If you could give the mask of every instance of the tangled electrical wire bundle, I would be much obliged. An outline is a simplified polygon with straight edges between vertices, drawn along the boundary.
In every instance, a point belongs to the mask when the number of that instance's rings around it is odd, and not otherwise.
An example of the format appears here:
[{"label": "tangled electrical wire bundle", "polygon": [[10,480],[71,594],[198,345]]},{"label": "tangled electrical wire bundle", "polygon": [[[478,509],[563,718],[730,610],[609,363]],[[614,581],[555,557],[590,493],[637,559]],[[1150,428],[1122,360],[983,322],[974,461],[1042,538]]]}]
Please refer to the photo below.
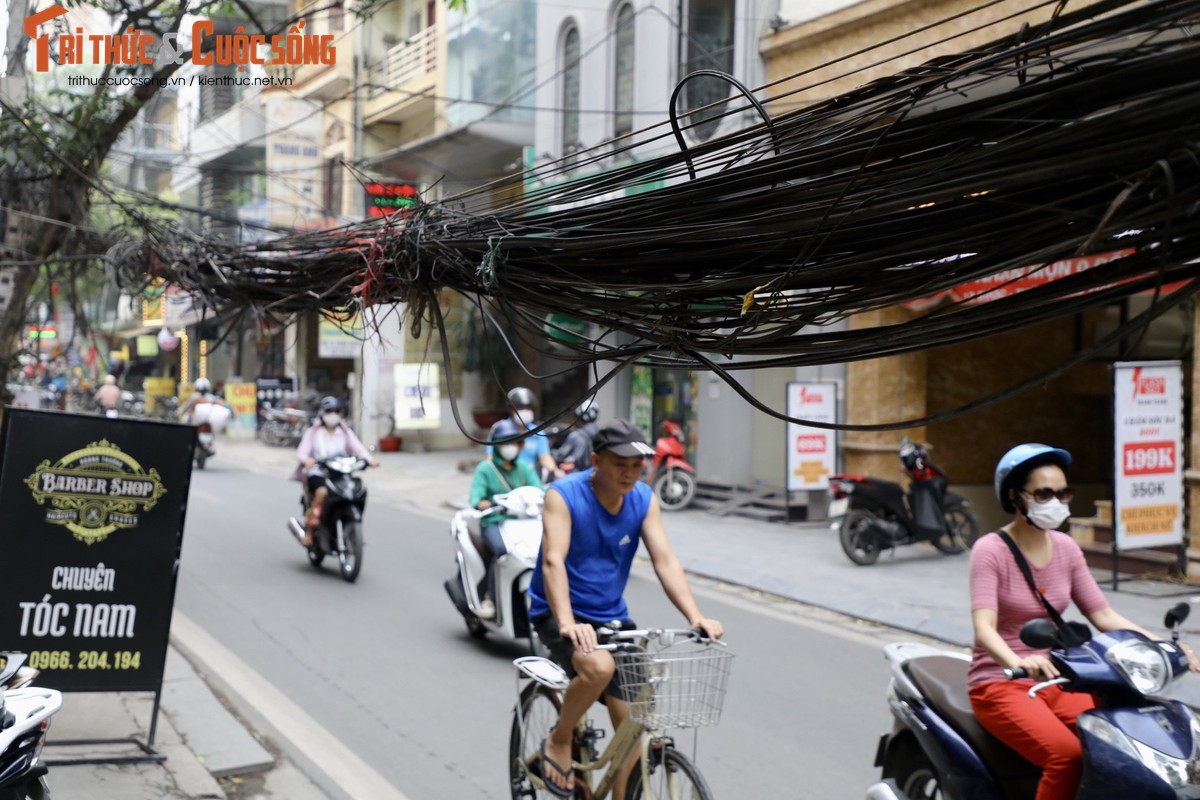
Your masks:
[{"label": "tangled electrical wire bundle", "polygon": [[[672,135],[665,126],[517,175],[386,220],[236,247],[184,239],[177,231],[155,230],[142,247],[156,274],[217,301],[276,315],[335,307],[403,303],[415,334],[423,324],[443,325],[438,291],[448,288],[472,297],[500,329],[510,329],[529,346],[545,347],[548,314],[568,314],[592,325],[593,335],[566,345],[566,360],[728,370],[841,362],[897,354],[975,339],[1075,313],[1143,290],[1157,293],[1150,310],[1117,333],[1124,334],[1194,294],[1200,278],[1200,66],[1200,49],[1190,27],[1200,22],[1200,1],[1107,1],[1068,11],[1060,4],[1047,23],[970,51],[942,58],[715,140],[648,160],[629,160],[635,149]],[[862,312],[918,300],[999,272],[1120,250],[1129,255],[985,304],[950,302],[900,324],[832,332],[829,325]],[[519,196],[497,209],[494,197]]]}]

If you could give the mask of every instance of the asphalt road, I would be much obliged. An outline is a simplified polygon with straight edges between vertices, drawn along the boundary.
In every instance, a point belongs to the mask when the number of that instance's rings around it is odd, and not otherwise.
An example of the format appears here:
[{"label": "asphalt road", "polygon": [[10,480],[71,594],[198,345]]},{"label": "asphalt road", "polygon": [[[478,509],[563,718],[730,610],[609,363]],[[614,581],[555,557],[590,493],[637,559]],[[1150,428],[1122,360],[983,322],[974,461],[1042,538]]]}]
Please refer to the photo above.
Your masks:
[{"label": "asphalt road", "polygon": [[[341,581],[328,559],[324,570],[313,569],[284,526],[288,515],[298,512],[299,485],[259,475],[218,460],[193,477],[175,607],[300,709],[410,800],[507,799],[505,754],[516,681],[510,660],[525,653],[522,643],[471,639],[441,587],[452,568],[447,522],[407,512],[377,496],[370,497],[364,525],[367,541],[362,575],[354,586]],[[700,731],[696,759],[717,798],[858,798],[877,773],[871,764],[877,738],[891,723],[884,699],[887,676],[880,649],[892,634],[731,587],[696,584],[703,612],[722,620],[736,657],[721,725]],[[334,797],[350,796],[322,771],[330,771],[304,742],[316,741],[298,726],[273,730],[265,694],[241,711]],[[635,618],[642,625],[676,626],[684,622],[666,600],[648,566],[637,565],[627,595]]]}]

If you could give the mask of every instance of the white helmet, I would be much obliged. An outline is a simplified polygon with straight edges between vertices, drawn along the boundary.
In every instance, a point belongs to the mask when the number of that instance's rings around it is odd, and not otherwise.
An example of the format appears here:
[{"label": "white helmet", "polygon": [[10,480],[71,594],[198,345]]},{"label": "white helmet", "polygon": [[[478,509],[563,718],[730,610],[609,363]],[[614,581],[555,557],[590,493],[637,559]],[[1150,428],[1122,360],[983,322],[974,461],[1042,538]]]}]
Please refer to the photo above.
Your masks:
[{"label": "white helmet", "polygon": [[195,391],[202,393],[208,393],[212,391],[212,383],[206,378],[199,378],[194,384]]}]

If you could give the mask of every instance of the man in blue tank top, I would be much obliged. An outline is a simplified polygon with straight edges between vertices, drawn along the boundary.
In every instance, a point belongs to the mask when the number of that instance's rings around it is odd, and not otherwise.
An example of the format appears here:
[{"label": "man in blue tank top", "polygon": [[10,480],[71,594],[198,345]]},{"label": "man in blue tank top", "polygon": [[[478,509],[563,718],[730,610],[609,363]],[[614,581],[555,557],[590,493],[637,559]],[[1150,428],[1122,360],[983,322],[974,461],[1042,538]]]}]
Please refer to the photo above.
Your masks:
[{"label": "man in blue tank top", "polygon": [[[681,565],[670,546],[663,527],[660,508],[651,488],[640,480],[645,458],[654,452],[639,429],[627,420],[616,419],[601,427],[592,439],[591,468],[551,483],[543,506],[543,543],[529,589],[531,622],[554,658],[572,678],[564,694],[559,721],[543,745],[541,772],[553,793],[570,798],[574,784],[570,749],[573,729],[586,710],[603,695],[615,728],[627,716],[628,706],[615,684],[615,663],[609,651],[597,650],[596,628],[620,619],[623,628],[634,628],[623,595],[639,541],[643,542],[666,594],[692,627],[715,639],[723,635],[721,623],[701,615]],[[627,776],[636,761],[631,760],[614,786],[614,800],[623,800]]]}]

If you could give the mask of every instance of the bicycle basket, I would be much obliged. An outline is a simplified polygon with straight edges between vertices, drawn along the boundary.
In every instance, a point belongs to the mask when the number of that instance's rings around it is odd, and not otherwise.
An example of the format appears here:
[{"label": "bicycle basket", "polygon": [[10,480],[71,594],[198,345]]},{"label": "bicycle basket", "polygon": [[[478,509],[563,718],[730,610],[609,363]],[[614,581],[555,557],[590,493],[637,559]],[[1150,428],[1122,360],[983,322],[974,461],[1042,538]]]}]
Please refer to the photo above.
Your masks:
[{"label": "bicycle basket", "polygon": [[733,654],[721,647],[688,642],[657,651],[628,650],[615,652],[618,685],[630,703],[630,716],[647,729],[692,728],[718,724],[720,718]]}]

